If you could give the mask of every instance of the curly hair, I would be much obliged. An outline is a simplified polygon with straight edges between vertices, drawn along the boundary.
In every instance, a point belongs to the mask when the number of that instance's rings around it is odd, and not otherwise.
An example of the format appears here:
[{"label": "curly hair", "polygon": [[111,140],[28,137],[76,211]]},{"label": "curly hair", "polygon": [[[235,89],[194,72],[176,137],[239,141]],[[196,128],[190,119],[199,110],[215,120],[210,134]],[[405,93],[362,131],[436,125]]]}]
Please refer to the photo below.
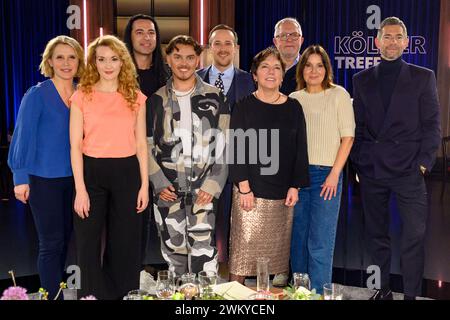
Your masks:
[{"label": "curly hair", "polygon": [[78,59],[78,69],[75,77],[81,77],[84,71],[84,53],[82,48],[80,44],[74,39],[70,37],[64,35],[60,35],[52,39],[48,42],[42,55],[42,60],[39,67],[41,74],[47,77],[51,78],[54,76],[54,72],[53,68],[49,64],[48,60],[52,58],[55,49],[58,44],[68,45],[74,50]]},{"label": "curly hair", "polygon": [[100,80],[100,76],[96,66],[96,49],[101,46],[105,46],[109,48],[117,54],[122,62],[122,66],[118,78],[118,92],[122,94],[131,109],[134,110],[136,106],[136,102],[139,89],[137,78],[137,73],[132,59],[125,44],[115,36],[109,35],[105,35],[94,40],[88,47],[88,53],[86,65],[86,69],[80,80],[79,87],[85,94],[90,95],[93,90],[93,86]]}]

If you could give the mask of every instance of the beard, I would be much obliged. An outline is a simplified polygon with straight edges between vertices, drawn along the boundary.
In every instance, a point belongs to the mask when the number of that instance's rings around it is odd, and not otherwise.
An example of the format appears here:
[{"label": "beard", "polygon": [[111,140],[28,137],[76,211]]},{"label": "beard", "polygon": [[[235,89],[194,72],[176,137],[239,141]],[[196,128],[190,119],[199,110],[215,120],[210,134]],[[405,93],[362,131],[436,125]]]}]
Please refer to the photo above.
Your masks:
[{"label": "beard", "polygon": [[155,49],[155,47],[144,48],[140,47],[134,47],[133,49],[134,53],[145,56],[149,56],[153,54],[153,52]]},{"label": "beard", "polygon": [[175,70],[177,71],[173,72],[173,76],[179,80],[184,81],[192,79],[194,76],[195,78],[195,70],[190,70],[186,72],[181,72],[183,71]]},{"label": "beard", "polygon": [[214,59],[215,64],[221,67],[226,67],[230,65],[233,61],[233,58],[231,54],[227,54],[229,55],[222,57],[218,55],[217,54],[216,59]]},{"label": "beard", "polygon": [[390,50],[386,49],[382,51],[382,57],[386,60],[396,60],[400,57],[402,56],[403,52],[404,51],[398,48],[395,48],[395,51]]}]

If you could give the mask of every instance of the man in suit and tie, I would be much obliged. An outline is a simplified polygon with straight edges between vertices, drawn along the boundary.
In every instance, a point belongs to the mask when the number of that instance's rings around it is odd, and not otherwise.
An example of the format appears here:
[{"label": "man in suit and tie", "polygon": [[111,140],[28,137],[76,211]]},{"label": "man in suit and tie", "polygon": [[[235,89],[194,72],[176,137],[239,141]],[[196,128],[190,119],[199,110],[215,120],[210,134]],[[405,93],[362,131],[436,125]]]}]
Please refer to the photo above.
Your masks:
[{"label": "man in suit and tie", "polygon": [[401,262],[405,299],[413,299],[420,294],[424,269],[424,241],[427,217],[427,193],[424,176],[432,168],[440,140],[440,115],[434,71],[404,62],[401,57],[408,44],[407,30],[403,22],[397,17],[389,17],[381,23],[375,42],[382,59],[379,65],[360,72],[353,77],[354,107],[356,122],[356,134],[352,154],[352,158],[359,176],[369,252],[373,264],[379,265],[381,273],[381,288],[372,296],[370,300],[392,300],[392,294],[389,285],[391,258],[391,250],[389,234],[389,200],[391,193],[395,195],[402,225],[401,240]]},{"label": "man in suit and tie", "polygon": [[[255,87],[251,74],[232,65],[237,52],[238,38],[236,32],[230,27],[224,24],[220,24],[211,29],[209,36],[209,46],[213,59],[212,65],[198,71],[198,75],[206,82],[219,88],[226,97],[232,111],[235,103],[242,98],[252,93],[255,89]],[[216,219],[216,244],[218,251],[218,262],[228,262],[228,251],[229,229],[231,207],[232,187],[230,183],[227,183],[219,199],[218,208]]]},{"label": "man in suit and tie", "polygon": [[209,46],[213,59],[213,64],[198,71],[199,76],[206,82],[221,89],[229,102],[231,107],[240,99],[250,94],[255,90],[255,86],[251,74],[236,67],[233,64],[234,59],[237,52],[238,38],[236,32],[230,27],[223,24],[219,24],[212,29],[209,34]]},{"label": "man in suit and tie", "polygon": [[295,18],[287,17],[277,22],[274,28],[274,35],[273,42],[280,53],[284,63],[285,63],[286,67],[285,73],[280,91],[286,95],[288,95],[295,91],[297,87],[296,78],[296,67],[300,56],[299,52],[303,43],[304,39],[302,36],[302,30],[299,22]]}]

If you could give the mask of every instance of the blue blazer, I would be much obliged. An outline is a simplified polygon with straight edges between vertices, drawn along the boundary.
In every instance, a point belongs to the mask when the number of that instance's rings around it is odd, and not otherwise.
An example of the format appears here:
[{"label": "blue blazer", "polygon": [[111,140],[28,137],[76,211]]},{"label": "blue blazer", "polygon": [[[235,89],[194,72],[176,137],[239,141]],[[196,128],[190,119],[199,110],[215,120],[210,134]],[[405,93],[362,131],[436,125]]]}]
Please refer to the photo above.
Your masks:
[{"label": "blue blazer", "polygon": [[[226,96],[229,103],[232,111],[235,103],[244,97],[250,94],[255,91],[255,86],[251,74],[238,68],[234,68],[234,76],[230,88],[227,93]],[[198,75],[206,82],[209,83],[209,74],[211,66],[204,68],[197,71]]]},{"label": "blue blazer", "polygon": [[351,155],[352,160],[359,174],[376,179],[398,177],[418,172],[421,164],[429,170],[432,168],[440,142],[440,111],[434,71],[425,68],[410,64],[403,61],[387,112],[384,109],[378,83],[379,79],[379,65],[360,72],[353,77],[353,102],[356,122],[355,141]]}]

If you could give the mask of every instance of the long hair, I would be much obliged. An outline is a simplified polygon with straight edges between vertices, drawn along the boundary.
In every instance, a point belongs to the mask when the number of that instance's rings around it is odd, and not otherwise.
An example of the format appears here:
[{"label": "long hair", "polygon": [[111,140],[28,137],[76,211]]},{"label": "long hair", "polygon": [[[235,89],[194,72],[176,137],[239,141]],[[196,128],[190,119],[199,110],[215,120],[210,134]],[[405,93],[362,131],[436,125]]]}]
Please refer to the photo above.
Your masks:
[{"label": "long hair", "polygon": [[154,50],[152,54],[152,61],[153,67],[158,78],[158,86],[161,87],[165,85],[169,76],[169,72],[164,62],[161,45],[160,37],[160,33],[158,25],[153,17],[143,14],[137,14],[130,18],[124,32],[124,41],[132,57],[133,62],[136,64],[133,53],[133,47],[131,37],[133,23],[137,20],[142,19],[146,20],[150,20],[153,24],[155,28],[156,36],[156,45]]},{"label": "long hair", "polygon": [[309,58],[313,54],[318,54],[321,58],[323,64],[325,68],[325,75],[321,85],[324,90],[330,88],[334,87],[333,80],[333,70],[331,64],[330,59],[327,53],[323,47],[319,45],[311,45],[305,49],[298,62],[296,72],[297,90],[301,90],[306,88],[306,83],[303,74],[306,64]]},{"label": "long hair", "polygon": [[80,80],[79,88],[88,95],[92,93],[94,85],[100,80],[100,76],[96,66],[96,49],[101,46],[105,46],[109,48],[117,54],[122,62],[122,66],[118,78],[118,92],[122,94],[131,109],[134,110],[137,98],[139,87],[137,80],[137,75],[135,66],[129,53],[124,43],[113,35],[107,35],[102,37],[99,37],[89,44],[87,61],[86,66],[86,70]]}]

